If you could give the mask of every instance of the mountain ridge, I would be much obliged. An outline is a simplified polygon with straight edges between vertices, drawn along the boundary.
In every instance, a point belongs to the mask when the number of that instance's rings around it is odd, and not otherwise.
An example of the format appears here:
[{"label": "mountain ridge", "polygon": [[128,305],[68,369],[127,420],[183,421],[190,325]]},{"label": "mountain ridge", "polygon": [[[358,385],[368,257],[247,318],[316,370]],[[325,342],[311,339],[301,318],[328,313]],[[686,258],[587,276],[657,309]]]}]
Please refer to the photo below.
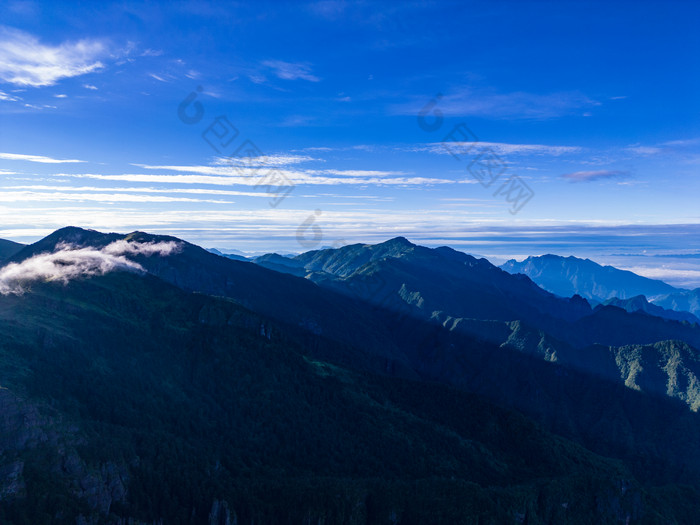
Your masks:
[{"label": "mountain ridge", "polygon": [[650,298],[675,292],[679,290],[662,281],[643,277],[626,270],[621,270],[611,266],[603,266],[589,259],[582,259],[571,256],[566,257],[549,254],[541,256],[531,256],[520,262],[511,259],[499,267],[511,273],[521,273],[527,275],[545,289],[560,296],[580,295],[587,299],[602,302],[612,298],[627,299],[639,295],[643,295]]},{"label": "mountain ridge", "polygon": [[[511,275],[487,262],[447,248],[429,249],[403,241],[345,247],[345,251],[321,250],[301,257],[310,267],[304,278],[221,257],[174,237],[135,232],[123,236],[70,228],[58,231],[26,249],[15,259],[15,264],[58,250],[57,267],[70,269],[74,256],[106,256],[130,261],[107,271],[61,280],[38,281],[19,294],[0,295],[0,330],[5,332],[5,377],[24,383],[24,369],[50,374],[50,363],[81,341],[100,341],[90,354],[88,344],[74,362],[83,366],[80,379],[95,387],[88,373],[104,372],[104,359],[113,359],[128,341],[143,350],[130,359],[166,359],[158,344],[171,348],[180,374],[205,369],[213,375],[216,361],[237,345],[221,346],[216,341],[246,333],[243,352],[254,360],[260,344],[271,345],[281,366],[290,349],[320,377],[332,377],[341,386],[353,377],[415,385],[400,395],[416,409],[416,398],[407,393],[412,388],[428,388],[426,395],[445,404],[435,384],[530,419],[547,432],[624,466],[646,494],[663,499],[657,485],[683,483],[700,488],[700,456],[693,447],[700,434],[697,350],[681,340],[697,343],[697,328],[609,305],[592,309],[583,297],[561,298],[543,290],[525,275]],[[72,381],[53,383],[47,378],[33,385],[50,398],[61,397]],[[366,414],[366,394],[354,389],[352,406]],[[174,371],[165,363],[152,368],[166,385]],[[273,409],[276,418],[265,423],[281,430],[287,417]],[[254,366],[275,370],[274,361],[263,360]],[[286,378],[276,388],[300,384],[284,373]],[[28,366],[23,357],[26,353],[39,356]],[[454,406],[443,414],[449,419],[457,417]],[[254,391],[265,400],[271,393],[264,389]],[[271,388],[270,378],[259,377],[260,384]],[[228,502],[228,506],[241,515],[241,505]],[[182,318],[184,307],[190,308],[186,324]],[[26,341],[20,352],[12,342]],[[107,369],[124,366],[117,359]],[[144,393],[137,380],[133,391]],[[180,393],[161,391],[182,400]],[[61,352],[55,353],[56,341],[61,341]],[[195,360],[182,364],[177,356]],[[323,407],[336,406],[330,398]],[[67,367],[61,377],[74,373]],[[531,516],[541,515],[529,507]]]},{"label": "mountain ridge", "polygon": [[[71,496],[72,485],[86,479],[80,470],[60,468],[67,463],[58,447],[48,447],[43,455],[21,445],[19,458],[26,494],[20,489],[0,503],[0,516],[15,523],[39,523],[39,512],[63,512],[105,523],[118,517],[175,522],[197,516],[193,523],[213,523],[206,516],[225,506],[232,517],[273,525],[285,516],[328,518],[332,524],[348,519],[387,523],[392,512],[445,524],[468,523],[457,515],[510,519],[515,511],[535,515],[561,510],[562,497],[575,493],[582,479],[593,488],[571,505],[570,519],[584,519],[594,498],[611,502],[619,497],[619,483],[626,483],[630,492],[615,509],[595,512],[604,522],[619,512],[631,516],[641,512],[640,501],[654,502],[628,470],[544,432],[521,416],[444,386],[368,377],[304,355],[303,347],[272,322],[223,299],[185,292],[154,277],[125,271],[67,283],[42,283],[27,294],[5,296],[0,302],[12,302],[14,315],[26,320],[21,329],[0,316],[0,333],[11,333],[25,363],[35,361],[31,378],[3,367],[3,383],[14,388],[24,385],[29,397],[49,401],[64,413],[83,444],[69,461],[95,473],[96,481]],[[55,500],[38,499],[46,480],[51,480]],[[424,405],[426,399],[440,399],[440,410]],[[378,468],[385,473],[380,479],[364,479]],[[30,465],[44,472],[43,478],[29,470]],[[522,457],[540,457],[529,466]],[[521,435],[521,441],[509,442],[510,434]],[[353,453],[353,441],[366,444]],[[58,321],[61,333],[47,327]],[[97,490],[98,499],[90,500],[92,487]],[[38,328],[40,345],[32,342]],[[284,414],[301,416],[297,423]],[[236,479],[239,469],[250,474]],[[315,444],[301,449],[297,442]]]},{"label": "mountain ridge", "polygon": [[654,304],[661,307],[677,311],[686,311],[700,318],[700,287],[693,290],[684,290],[665,295],[655,298]]}]

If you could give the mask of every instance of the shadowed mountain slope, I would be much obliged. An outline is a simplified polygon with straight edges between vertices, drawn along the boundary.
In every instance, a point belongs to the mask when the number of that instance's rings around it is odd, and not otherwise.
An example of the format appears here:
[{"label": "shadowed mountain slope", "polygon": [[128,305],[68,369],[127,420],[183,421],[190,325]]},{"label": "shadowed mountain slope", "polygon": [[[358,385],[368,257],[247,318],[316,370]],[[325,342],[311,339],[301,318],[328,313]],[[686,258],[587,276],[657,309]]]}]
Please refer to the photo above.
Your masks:
[{"label": "shadowed mountain slope", "polygon": [[[217,523],[222,519],[271,524],[323,519],[328,523],[390,523],[394,515],[410,522],[469,523],[478,518],[487,523],[505,523],[517,516],[566,516],[571,523],[585,523],[593,512],[601,524],[627,518],[660,519],[659,495],[648,492],[625,467],[554,436],[522,416],[450,387],[363,374],[314,358],[297,339],[272,322],[227,300],[183,292],[153,277],[119,271],[83,281],[39,284],[26,294],[0,297],[1,356],[3,453],[3,491],[0,512],[3,522],[33,524],[82,519],[95,523],[110,523],[129,518],[144,523]],[[12,420],[23,417],[19,427]]]},{"label": "shadowed mountain slope", "polygon": [[[400,239],[376,246],[352,246],[345,263],[335,249],[304,254],[315,268],[305,279],[218,256],[177,239],[138,232],[124,236],[66,228],[15,255],[17,264],[39,254],[57,253],[60,267],[73,264],[63,250],[107,254],[121,253],[139,267],[78,280],[28,284],[23,295],[0,296],[6,379],[13,395],[52,410],[57,421],[74,421],[75,434],[59,432],[65,451],[73,447],[79,459],[74,475],[56,477],[57,486],[71,486],[95,477],[112,490],[98,499],[103,507],[79,497],[80,513],[100,513],[105,504],[120,516],[168,516],[168,504],[184,513],[185,492],[170,487],[166,503],[128,499],[130,478],[146,484],[136,493],[150,494],[153,483],[166,483],[179,470],[219,464],[226,435],[240,435],[239,458],[228,463],[235,472],[254,472],[251,484],[231,473],[226,485],[198,489],[197,512],[232,513],[276,524],[259,503],[276,490],[276,502],[297,498],[282,478],[309,489],[301,500],[320,490],[318,509],[337,508],[318,485],[319,476],[328,476],[336,493],[354,495],[341,504],[362,510],[352,516],[388,516],[398,508],[414,517],[435,504],[432,482],[416,482],[425,471],[448,472],[438,465],[454,464],[485,477],[456,475],[457,485],[437,484],[460,499],[460,482],[480,485],[465,507],[451,501],[444,506],[460,516],[481,516],[500,524],[505,518],[487,503],[494,485],[517,499],[521,494],[514,470],[498,471],[497,462],[510,465],[521,452],[492,464],[489,458],[507,453],[492,448],[524,433],[493,421],[486,426],[502,436],[473,434],[467,440],[484,446],[475,457],[464,451],[466,464],[447,456],[435,432],[451,421],[484,423],[480,416],[462,413],[470,398],[487,414],[499,409],[531,423],[542,433],[611,460],[638,489],[637,503],[603,512],[599,522],[677,520],[696,511],[692,503],[670,506],[667,497],[683,500],[700,486],[700,424],[697,413],[697,352],[691,345],[654,338],[679,333],[691,341],[697,333],[683,324],[609,306],[592,311],[582,298],[562,299],[543,291],[524,276],[512,276],[483,261],[447,249],[429,250]],[[395,404],[415,422],[439,410],[445,419],[430,419],[420,437],[404,432],[398,442],[418,444],[419,449],[396,445],[401,454],[420,459],[427,470],[399,470],[378,458],[368,460],[377,467],[352,473],[327,466],[345,464],[330,452],[321,454],[318,469],[304,470],[303,447],[318,448],[316,438],[349,421],[361,432],[340,437],[349,463],[367,447],[392,447],[391,432],[378,421],[389,421],[394,431],[406,425],[375,409]],[[130,457],[145,457],[108,440],[102,444],[112,452],[93,461],[76,446],[88,439],[82,428],[92,428],[104,440],[101,411],[80,407],[94,398],[100,408],[114,396],[129,416],[131,429],[152,410],[160,413],[153,424],[170,429],[152,439],[150,426],[140,436],[144,454],[155,454],[157,443],[175,439],[172,469],[163,471],[155,459],[135,475]],[[506,506],[510,515],[557,516],[545,495],[541,508],[525,496],[525,507]],[[597,484],[586,481],[581,493],[605,500],[593,487],[619,483],[608,471]],[[67,458],[50,451],[42,468],[62,469]],[[322,433],[307,419],[330,411]],[[256,448],[259,437],[242,438],[247,432],[277,435]],[[298,412],[299,397],[323,401]],[[228,428],[229,412],[249,417]],[[17,457],[8,466],[13,473],[28,463]],[[132,374],[142,374],[114,390],[111,385]],[[287,432],[299,439],[277,450]],[[140,396],[161,400],[137,409]],[[393,472],[386,484],[370,472]],[[624,341],[618,345],[590,344],[608,339]],[[314,376],[335,382],[317,388]],[[235,404],[249,394],[249,409]],[[158,245],[171,246],[167,254],[155,253]],[[526,459],[523,468],[532,474],[534,466]],[[182,459],[181,449],[192,455],[192,461]],[[522,447],[541,439],[523,438]],[[53,379],[51,370],[67,368]],[[85,385],[79,396],[74,385]]]},{"label": "shadowed mountain slope", "polygon": [[0,239],[0,264],[9,259],[23,248],[25,245],[11,241]]}]

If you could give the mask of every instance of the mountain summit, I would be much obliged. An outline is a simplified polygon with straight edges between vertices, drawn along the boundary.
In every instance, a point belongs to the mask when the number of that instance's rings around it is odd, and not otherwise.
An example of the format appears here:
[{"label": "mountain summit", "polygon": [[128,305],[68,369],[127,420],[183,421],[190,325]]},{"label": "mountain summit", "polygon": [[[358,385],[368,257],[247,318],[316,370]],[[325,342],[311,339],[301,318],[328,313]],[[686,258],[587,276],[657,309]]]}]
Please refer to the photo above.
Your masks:
[{"label": "mountain summit", "polygon": [[611,266],[602,266],[588,259],[582,259],[571,256],[565,257],[549,254],[536,257],[529,257],[521,262],[510,260],[499,267],[512,274],[518,273],[526,275],[543,288],[559,296],[568,297],[578,294],[587,299],[599,302],[603,302],[614,297],[621,299],[628,299],[642,294],[649,299],[658,296],[673,293],[678,289],[661,281],[640,276],[632,272],[618,269]]}]

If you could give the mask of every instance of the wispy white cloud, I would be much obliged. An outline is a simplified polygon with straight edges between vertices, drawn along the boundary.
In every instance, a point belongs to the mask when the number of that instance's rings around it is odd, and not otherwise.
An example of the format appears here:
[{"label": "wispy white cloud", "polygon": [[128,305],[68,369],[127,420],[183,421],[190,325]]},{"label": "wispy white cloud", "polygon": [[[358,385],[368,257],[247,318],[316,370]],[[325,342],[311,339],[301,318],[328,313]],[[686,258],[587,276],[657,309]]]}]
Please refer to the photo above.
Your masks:
[{"label": "wispy white cloud", "polygon": [[214,166],[210,165],[153,165],[132,163],[134,166],[150,170],[157,170],[183,172],[193,174],[211,175],[224,177],[225,176],[239,175],[248,173],[253,174],[260,171],[256,169],[245,170],[247,168],[228,165],[218,165]]},{"label": "wispy white cloud", "polygon": [[281,79],[288,80],[304,80],[314,82],[321,81],[318,77],[312,74],[309,65],[302,63],[294,63],[277,60],[267,60],[262,63],[263,66],[271,68],[276,76]]},{"label": "wispy white cloud", "polygon": [[683,147],[696,146],[700,145],[700,138],[694,138],[690,139],[687,139],[668,141],[661,144],[662,146],[675,147]]},{"label": "wispy white cloud", "polygon": [[139,55],[142,57],[155,57],[160,56],[164,53],[163,52],[162,50],[156,50],[148,48],[147,48]]},{"label": "wispy white cloud", "polygon": [[661,147],[643,146],[636,145],[634,146],[630,146],[624,149],[631,153],[644,156],[655,155],[662,152],[663,150]]},{"label": "wispy white cloud", "polygon": [[140,242],[128,241],[123,239],[111,243],[101,250],[107,254],[116,256],[127,255],[141,255],[149,257],[155,255],[164,257],[181,252],[183,246],[182,243],[176,241],[150,242],[144,243]]},{"label": "wispy white cloud", "polygon": [[203,184],[225,186],[232,186],[236,185],[260,187],[267,184],[267,174],[281,177],[286,185],[346,185],[413,186],[460,183],[465,181],[439,178],[419,177],[387,177],[383,175],[393,172],[378,172],[382,176],[352,176],[358,173],[348,170],[348,177],[326,177],[316,174],[312,171],[295,171],[279,169],[275,169],[273,173],[263,170],[240,168],[237,175],[231,172],[232,168],[218,168],[210,166],[175,166],[171,167],[157,166],[142,166],[151,169],[178,170],[193,173],[219,173],[214,175],[198,174],[122,174],[118,175],[90,174],[55,174],[60,177],[85,178],[100,180],[123,181],[131,182],[181,184]]},{"label": "wispy white cloud", "polygon": [[141,243],[122,240],[112,243],[101,249],[90,247],[79,247],[68,244],[59,244],[54,252],[38,254],[19,263],[12,263],[0,268],[0,294],[23,294],[33,282],[47,282],[52,281],[66,283],[77,278],[101,275],[115,271],[145,272],[143,267],[138,263],[128,259],[127,256],[139,255],[148,256],[156,255],[167,256],[182,250],[182,243],[173,241],[154,243]]},{"label": "wispy white cloud", "polygon": [[307,147],[300,151],[307,151],[311,152],[313,151],[324,152],[328,152],[333,151],[333,148],[327,147]]},{"label": "wispy white cloud", "polygon": [[28,33],[11,28],[0,28],[0,80],[16,85],[38,87],[53,85],[63,78],[75,77],[100,70],[105,66],[99,59],[108,53],[106,45],[99,40],[85,39],[74,42],[65,42],[58,45],[47,45],[40,43],[36,37]]},{"label": "wispy white cloud", "polygon": [[626,151],[638,155],[649,156],[662,154],[685,153],[691,148],[696,146],[700,146],[700,138],[692,138],[688,139],[684,139],[661,142],[653,145],[647,145],[633,144],[624,149]]},{"label": "wispy white cloud", "polygon": [[11,160],[17,160],[33,162],[50,164],[73,163],[82,163],[87,161],[72,159],[57,159],[49,157],[36,155],[19,154],[7,153],[0,153],[0,159]]},{"label": "wispy white cloud", "polygon": [[9,94],[1,90],[0,91],[0,100],[7,101],[16,101],[23,100],[19,97],[17,97]]},{"label": "wispy white cloud", "polygon": [[437,154],[451,155],[451,151],[457,151],[472,152],[476,154],[480,151],[488,148],[498,155],[540,155],[559,156],[567,154],[573,154],[582,152],[584,148],[577,146],[567,146],[532,144],[515,144],[492,142],[483,142],[479,141],[467,142],[454,141],[450,140],[445,142],[433,143],[409,147],[407,150],[412,151],[426,151]]},{"label": "wispy white cloud", "polygon": [[154,73],[149,73],[148,75],[152,78],[161,82],[167,83],[170,80],[167,80],[161,76],[158,75]]},{"label": "wispy white cloud", "polygon": [[349,195],[334,193],[316,193],[309,195],[301,195],[302,197],[309,198],[322,198],[345,199],[361,200],[378,201],[391,202],[395,201],[395,197],[388,196],[366,195]]},{"label": "wispy white cloud", "polygon": [[336,175],[346,177],[384,177],[398,175],[407,175],[407,172],[397,171],[367,170],[346,170],[329,169],[325,170],[306,170],[305,173],[313,175],[320,174]]},{"label": "wispy white cloud", "polygon": [[56,106],[52,105],[45,104],[39,105],[27,103],[26,104],[25,102],[24,107],[34,109],[40,109],[38,110],[47,109],[56,109]]},{"label": "wispy white cloud", "polygon": [[323,162],[323,160],[305,155],[278,154],[276,155],[266,155],[255,157],[217,157],[214,163],[218,165],[233,165],[260,166],[286,166],[315,161],[316,162]]},{"label": "wispy white cloud", "polygon": [[267,78],[263,75],[255,73],[252,73],[248,75],[248,77],[253,83],[258,84],[262,84],[267,81]]},{"label": "wispy white cloud", "polygon": [[[564,92],[541,94],[523,92],[497,93],[481,89],[466,89],[460,91],[456,91],[440,97],[436,107],[445,115],[466,117],[471,116],[504,119],[545,119],[577,114],[582,115],[587,110],[601,104],[579,92]],[[430,99],[414,98],[411,102],[394,105],[389,108],[392,113],[404,115],[418,115],[426,106]]]},{"label": "wispy white cloud", "polygon": [[88,193],[60,192],[54,191],[48,192],[26,191],[7,191],[0,192],[0,202],[10,203],[25,202],[72,202],[129,203],[173,203],[177,202],[223,204],[230,204],[232,201],[221,200],[163,196],[157,195],[145,195],[122,193]]},{"label": "wispy white cloud", "polygon": [[624,177],[629,175],[629,173],[625,171],[613,170],[598,170],[594,171],[580,171],[564,174],[561,176],[566,179],[567,179],[571,182],[588,182],[597,180]]},{"label": "wispy white cloud", "polygon": [[83,84],[83,86],[85,89],[94,90],[98,90],[98,87],[94,86],[96,85],[88,84]]},{"label": "wispy white cloud", "polygon": [[404,151],[407,148],[392,148],[375,144],[361,144],[357,145],[338,147],[332,147],[322,146],[308,147],[297,150],[293,150],[291,151],[312,152],[321,152],[344,151],[356,151],[375,152],[381,150],[386,150],[391,149]]},{"label": "wispy white cloud", "polygon": [[[284,178],[289,184],[328,185],[341,185],[345,184],[362,185],[366,184],[387,185],[412,185],[453,184],[460,181],[449,179],[405,176],[406,172],[394,171],[364,170],[302,170],[250,168],[225,166],[185,166],[169,165],[165,166],[134,164],[145,169],[184,172],[190,175],[154,175],[142,174],[108,175],[86,174],[76,175],[62,174],[66,176],[96,178],[107,180],[124,180],[134,182],[159,182],[192,184],[241,185],[258,186],[267,174],[273,173]],[[323,175],[336,175],[336,177],[328,177]]]},{"label": "wispy white cloud", "polygon": [[[84,186],[74,186],[70,187],[64,186],[34,185],[20,185],[16,186],[7,186],[2,188],[3,192],[22,190],[29,190],[35,192],[64,192],[68,190],[78,193],[97,192],[119,193],[174,194],[194,194],[211,195],[234,196],[244,196],[269,198],[269,193],[263,192],[255,192],[228,190],[221,190],[205,188],[174,188],[164,189],[150,188],[128,187],[106,187]],[[0,169],[0,174],[14,174],[16,173]]]}]

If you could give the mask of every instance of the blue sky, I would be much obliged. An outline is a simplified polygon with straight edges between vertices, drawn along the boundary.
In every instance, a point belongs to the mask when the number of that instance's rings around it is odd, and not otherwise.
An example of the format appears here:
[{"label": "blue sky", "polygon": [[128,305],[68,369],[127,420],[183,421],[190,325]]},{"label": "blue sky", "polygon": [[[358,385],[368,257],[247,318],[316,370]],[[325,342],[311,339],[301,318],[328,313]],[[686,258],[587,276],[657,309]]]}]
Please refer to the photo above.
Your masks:
[{"label": "blue sky", "polygon": [[700,186],[700,31],[700,4],[693,2],[250,2],[84,3],[7,1],[0,8],[0,237],[30,242],[68,223],[112,232],[140,230],[172,234],[205,246],[239,250],[293,252],[354,242],[376,242],[399,234],[429,246],[445,244],[498,260],[550,252],[591,257],[686,285],[700,285],[700,213],[697,205]]}]

